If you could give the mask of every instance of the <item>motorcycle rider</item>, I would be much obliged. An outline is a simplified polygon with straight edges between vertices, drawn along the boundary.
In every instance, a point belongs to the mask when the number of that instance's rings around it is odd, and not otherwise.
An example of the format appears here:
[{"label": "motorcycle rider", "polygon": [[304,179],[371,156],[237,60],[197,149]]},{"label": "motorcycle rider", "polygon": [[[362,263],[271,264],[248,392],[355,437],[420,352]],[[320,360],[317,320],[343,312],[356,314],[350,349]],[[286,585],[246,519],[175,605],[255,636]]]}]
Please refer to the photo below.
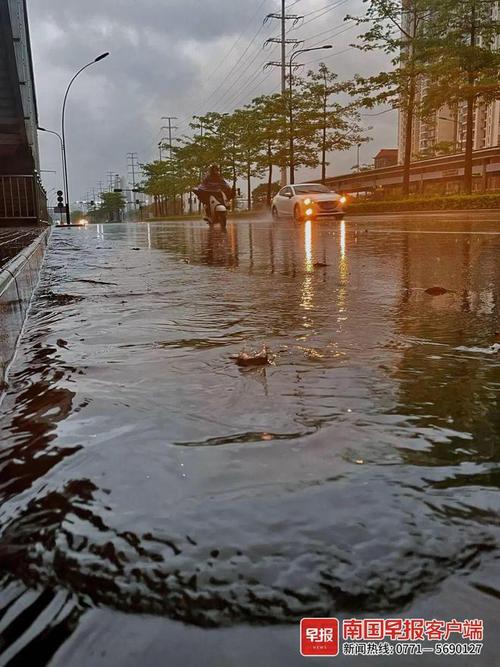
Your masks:
[{"label": "motorcycle rider", "polygon": [[207,217],[210,217],[209,202],[209,197],[210,193],[214,193],[223,192],[229,200],[234,197],[234,190],[225,180],[222,176],[217,165],[213,164],[210,167],[202,182],[197,189],[197,194],[200,200],[204,205]]}]

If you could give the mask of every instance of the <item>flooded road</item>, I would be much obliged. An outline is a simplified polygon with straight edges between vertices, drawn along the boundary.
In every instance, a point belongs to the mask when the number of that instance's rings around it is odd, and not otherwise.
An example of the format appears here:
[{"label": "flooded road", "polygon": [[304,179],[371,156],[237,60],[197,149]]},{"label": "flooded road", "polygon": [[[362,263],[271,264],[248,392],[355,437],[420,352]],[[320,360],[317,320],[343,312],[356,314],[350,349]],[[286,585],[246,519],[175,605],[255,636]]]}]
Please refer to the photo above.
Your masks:
[{"label": "flooded road", "polygon": [[[493,664],[500,648],[492,627],[500,612],[499,531],[500,356],[491,347],[500,328],[500,237],[496,215],[353,218],[329,223],[249,221],[230,222],[226,234],[197,221],[64,229],[53,232],[40,284],[0,410],[0,565],[0,665],[173,665],[303,665],[298,652],[298,621],[302,616],[387,615],[486,619],[485,654],[467,664]],[[240,369],[232,357],[243,349],[258,350],[266,343],[276,356],[272,367]]]}]

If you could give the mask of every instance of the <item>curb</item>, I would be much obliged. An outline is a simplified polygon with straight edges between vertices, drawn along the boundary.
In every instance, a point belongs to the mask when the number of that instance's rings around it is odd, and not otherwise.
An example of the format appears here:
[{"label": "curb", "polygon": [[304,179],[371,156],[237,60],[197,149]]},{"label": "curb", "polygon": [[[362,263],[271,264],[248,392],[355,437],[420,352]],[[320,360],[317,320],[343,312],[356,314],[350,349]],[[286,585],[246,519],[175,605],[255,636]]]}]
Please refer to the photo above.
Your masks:
[{"label": "curb", "polygon": [[51,228],[42,231],[38,238],[25,248],[0,271],[0,391],[4,388],[8,369],[15,353],[16,347],[23,327],[33,294],[38,283],[39,274],[44,258]]},{"label": "curb", "polygon": [[438,214],[445,215],[450,215],[464,213],[486,213],[490,214],[495,213],[500,215],[500,209],[498,208],[493,209],[479,208],[472,208],[468,209],[438,209],[416,210],[387,211],[361,212],[345,210],[346,216],[371,216],[398,216],[411,214],[412,215],[426,215],[430,214],[434,215]]}]

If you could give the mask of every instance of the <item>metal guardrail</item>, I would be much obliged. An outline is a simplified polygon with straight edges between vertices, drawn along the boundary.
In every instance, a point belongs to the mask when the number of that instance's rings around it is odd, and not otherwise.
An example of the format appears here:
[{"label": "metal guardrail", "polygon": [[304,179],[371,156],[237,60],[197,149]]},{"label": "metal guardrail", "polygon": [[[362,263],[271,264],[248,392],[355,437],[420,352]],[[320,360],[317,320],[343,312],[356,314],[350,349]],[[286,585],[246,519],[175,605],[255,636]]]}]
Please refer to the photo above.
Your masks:
[{"label": "metal guardrail", "polygon": [[0,223],[28,222],[32,223],[43,222],[48,222],[49,218],[47,210],[47,205],[45,193],[36,175],[0,175]]},{"label": "metal guardrail", "polygon": [[35,180],[33,176],[19,175],[2,175],[0,178],[0,219],[9,221],[10,220],[28,219],[37,220],[37,212],[35,186]]}]

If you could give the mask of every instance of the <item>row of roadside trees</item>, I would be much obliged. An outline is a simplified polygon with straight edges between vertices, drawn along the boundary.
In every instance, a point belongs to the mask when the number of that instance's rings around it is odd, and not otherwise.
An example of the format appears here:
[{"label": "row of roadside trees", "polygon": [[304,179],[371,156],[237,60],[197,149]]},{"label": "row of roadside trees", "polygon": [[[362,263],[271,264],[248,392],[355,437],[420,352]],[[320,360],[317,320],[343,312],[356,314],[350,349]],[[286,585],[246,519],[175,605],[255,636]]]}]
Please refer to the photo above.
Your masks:
[{"label": "row of roadside trees", "polygon": [[466,163],[464,189],[468,193],[472,192],[474,114],[478,104],[486,104],[499,97],[500,53],[494,42],[500,32],[500,16],[494,13],[495,0],[364,0],[368,9],[362,17],[345,17],[365,29],[355,47],[367,52],[382,51],[390,57],[391,67],[370,77],[356,75],[351,81],[341,81],[325,64],[301,77],[293,74],[293,92],[259,96],[247,105],[230,113],[209,112],[193,118],[191,124],[192,136],[184,137],[173,149],[170,158],[142,165],[145,176],[143,188],[155,201],[155,215],[183,212],[185,196],[199,180],[210,164],[216,163],[235,186],[241,180],[246,181],[246,196],[250,208],[252,179],[258,177],[266,182],[266,204],[270,203],[277,171],[286,164],[293,179],[294,168],[321,168],[321,180],[325,180],[329,153],[345,150],[369,140],[360,123],[360,110],[386,105],[400,110],[405,135],[403,194],[410,194],[410,164],[413,158],[413,137],[415,118],[424,118],[444,107],[465,114],[466,123],[465,144]]},{"label": "row of roadside trees", "polygon": [[339,81],[336,74],[322,64],[317,71],[309,71],[305,77],[293,76],[293,93],[265,95],[256,98],[249,104],[230,113],[211,112],[194,118],[190,124],[193,136],[184,138],[173,149],[171,158],[142,165],[145,178],[143,185],[145,192],[154,198],[157,215],[165,215],[167,205],[169,210],[179,212],[184,200],[183,195],[198,183],[210,164],[217,164],[234,186],[241,180],[246,181],[246,197],[250,208],[253,177],[264,178],[267,184],[267,203],[270,203],[273,181],[280,167],[286,165],[290,168],[290,156],[293,149],[294,161],[293,171],[300,167],[321,168],[322,178],[326,177],[328,154],[334,151],[343,151],[367,140],[360,125],[358,104],[345,94],[351,84]]}]

